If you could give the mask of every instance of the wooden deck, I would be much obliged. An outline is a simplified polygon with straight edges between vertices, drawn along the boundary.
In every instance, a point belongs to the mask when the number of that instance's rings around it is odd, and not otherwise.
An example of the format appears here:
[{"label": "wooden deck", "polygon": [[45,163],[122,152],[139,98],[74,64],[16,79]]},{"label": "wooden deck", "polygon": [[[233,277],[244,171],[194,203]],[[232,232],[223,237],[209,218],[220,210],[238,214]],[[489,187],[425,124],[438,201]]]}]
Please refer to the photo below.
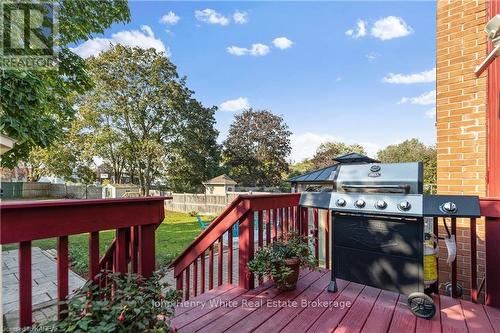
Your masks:
[{"label": "wooden deck", "polygon": [[338,293],[328,293],[326,289],[331,272],[324,270],[320,272],[302,271],[296,290],[288,292],[281,292],[274,288],[269,281],[252,290],[246,290],[234,285],[224,284],[177,306],[173,324],[180,332],[289,332],[293,333],[310,332],[396,332],[457,332],[500,333],[500,309],[485,306],[445,296],[434,296],[436,304],[440,309],[432,320],[425,320],[415,317],[406,306],[406,296],[338,279],[339,289]]}]

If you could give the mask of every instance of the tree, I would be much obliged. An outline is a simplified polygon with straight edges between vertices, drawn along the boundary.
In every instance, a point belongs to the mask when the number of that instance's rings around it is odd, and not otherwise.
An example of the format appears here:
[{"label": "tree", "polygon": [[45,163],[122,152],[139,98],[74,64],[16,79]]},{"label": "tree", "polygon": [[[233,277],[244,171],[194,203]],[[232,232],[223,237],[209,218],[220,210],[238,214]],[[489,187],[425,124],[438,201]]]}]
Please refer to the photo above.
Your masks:
[{"label": "tree", "polygon": [[[73,117],[75,113],[69,97],[76,93],[81,93],[91,88],[91,82],[85,68],[84,60],[69,50],[68,45],[90,38],[94,33],[102,33],[115,22],[128,22],[130,15],[126,0],[103,0],[99,1],[89,0],[53,0],[58,6],[58,19],[59,25],[57,61],[58,65],[57,69],[49,70],[5,70],[0,73],[0,131],[17,140],[15,147],[1,157],[1,165],[12,168],[21,160],[26,160],[33,149],[48,147],[64,135],[64,127]],[[26,49],[26,54],[30,54],[31,50]],[[20,1],[19,6],[24,5]]]},{"label": "tree", "polygon": [[424,166],[424,183],[428,185],[435,185],[437,178],[437,154],[434,146],[428,146],[424,144],[417,139],[413,138],[396,145],[390,145],[378,152],[377,156],[380,161],[386,163],[414,162],[418,161],[422,161]]},{"label": "tree", "polygon": [[177,143],[183,136],[184,128],[192,125],[188,120],[192,114],[187,106],[192,94],[185,86],[185,78],[179,79],[176,68],[164,54],[152,48],[145,50],[137,47],[133,48],[117,45],[97,57],[88,59],[89,72],[95,83],[95,88],[85,95],[77,106],[89,121],[90,131],[96,133],[96,141],[106,144],[95,152],[114,167],[115,173],[123,169],[123,162],[130,168],[134,169],[143,193],[147,195],[152,183],[166,172],[166,166]]},{"label": "tree", "polygon": [[230,176],[243,186],[275,186],[279,185],[282,178],[282,174],[288,172],[288,164],[286,160],[291,151],[290,140],[291,133],[288,128],[282,117],[273,114],[266,110],[257,110],[249,109],[235,116],[234,120],[230,127],[228,136],[223,145],[223,164],[228,168]]},{"label": "tree", "polygon": [[208,108],[203,107],[201,103],[192,98],[187,101],[185,108],[185,120],[180,127],[178,138],[171,144],[170,157],[167,167],[168,183],[169,187],[174,191],[183,192],[196,192],[201,189],[203,181],[216,177],[219,170],[220,154],[220,148],[216,141],[219,133],[214,127],[215,121],[214,115],[216,110],[216,107]]},{"label": "tree", "polygon": [[355,144],[349,145],[342,142],[327,142],[321,144],[317,149],[315,154],[311,160],[311,166],[312,170],[323,168],[331,165],[335,162],[331,161],[334,157],[351,152],[355,152],[361,154],[366,154],[363,147],[359,144]]}]

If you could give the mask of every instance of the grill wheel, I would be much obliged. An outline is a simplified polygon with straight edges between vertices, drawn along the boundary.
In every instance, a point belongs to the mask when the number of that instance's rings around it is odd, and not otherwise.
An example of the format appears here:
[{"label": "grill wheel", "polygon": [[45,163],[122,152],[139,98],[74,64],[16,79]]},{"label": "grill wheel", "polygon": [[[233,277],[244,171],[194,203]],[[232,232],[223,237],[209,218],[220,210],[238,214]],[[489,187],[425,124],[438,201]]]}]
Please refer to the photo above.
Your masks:
[{"label": "grill wheel", "polygon": [[412,313],[416,316],[425,319],[431,319],[435,315],[436,309],[435,305],[432,298],[424,293],[418,292],[414,292],[408,296],[407,304]]}]

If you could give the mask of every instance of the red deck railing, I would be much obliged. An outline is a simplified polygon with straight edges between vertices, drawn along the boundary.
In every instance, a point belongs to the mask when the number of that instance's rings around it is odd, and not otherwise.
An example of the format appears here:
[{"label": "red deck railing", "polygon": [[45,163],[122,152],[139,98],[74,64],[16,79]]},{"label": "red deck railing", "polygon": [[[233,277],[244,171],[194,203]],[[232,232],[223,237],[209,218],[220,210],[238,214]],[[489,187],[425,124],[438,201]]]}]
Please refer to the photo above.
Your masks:
[{"label": "red deck railing", "polygon": [[[253,257],[256,245],[261,248],[264,244],[263,236],[266,232],[265,243],[273,242],[285,231],[294,230],[303,235],[313,235],[318,240],[319,232],[323,233],[322,242],[316,241],[311,245],[318,260],[320,251],[324,254],[324,267],[330,269],[330,246],[329,223],[331,215],[329,211],[299,206],[299,194],[285,194],[287,195],[241,196],[231,203],[217,219],[213,221],[171,265],[174,269],[174,275],[177,280],[177,289],[183,290],[184,298],[187,299],[214,288],[214,246],[218,254],[217,265],[218,269],[217,285],[224,284],[223,266],[227,265],[227,283],[233,283],[233,251],[231,230],[234,224],[239,223],[238,250],[239,286],[245,288],[254,288],[255,284],[263,283],[263,277],[255,278],[248,270],[247,264]],[[486,282],[485,295],[485,304],[500,308],[500,263],[498,259],[500,239],[500,198],[483,198],[481,202],[481,214],[485,217],[486,269],[485,276],[478,277],[478,260],[477,256],[478,242],[476,219],[470,219],[470,249],[458,248],[457,255],[470,254],[470,271],[469,284],[463,287],[471,290],[471,301],[478,302],[478,278]],[[457,297],[457,259],[451,266],[452,297]],[[451,217],[451,233],[457,235],[457,220]],[[435,233],[439,233],[438,226],[443,224],[442,219],[435,219]],[[227,254],[223,255],[223,239],[227,239]],[[254,223],[256,223],[257,243],[254,239]],[[209,260],[209,269],[207,277],[205,260]],[[205,285],[205,278],[208,278],[208,289]]]},{"label": "red deck railing", "polygon": [[[3,203],[0,206],[1,221],[0,226],[0,244],[19,243],[19,285],[20,327],[32,326],[32,274],[31,251],[32,241],[42,239],[57,237],[57,275],[58,301],[64,301],[68,294],[69,244],[68,235],[89,233],[89,280],[94,280],[102,267],[117,272],[127,272],[129,262],[131,262],[131,271],[150,277],[155,268],[155,229],[164,220],[164,197],[149,197],[147,198],[119,199],[39,201]],[[99,257],[99,231],[116,230],[116,239],[101,260]],[[58,305],[58,314],[60,318],[65,305]]]}]

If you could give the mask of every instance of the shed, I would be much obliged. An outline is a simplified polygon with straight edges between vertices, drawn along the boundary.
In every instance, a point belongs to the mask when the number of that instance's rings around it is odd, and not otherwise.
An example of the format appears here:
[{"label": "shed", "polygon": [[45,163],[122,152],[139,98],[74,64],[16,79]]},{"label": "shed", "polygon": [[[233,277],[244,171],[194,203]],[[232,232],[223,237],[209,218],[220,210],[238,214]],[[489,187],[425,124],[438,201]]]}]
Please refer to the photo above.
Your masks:
[{"label": "shed", "polygon": [[313,191],[333,191],[333,186],[334,178],[339,165],[344,164],[379,163],[379,161],[371,158],[364,155],[352,152],[332,158],[334,163],[332,165],[297,176],[287,179],[291,183],[296,192]]},{"label": "shed", "polygon": [[105,198],[120,198],[124,197],[128,195],[127,193],[134,194],[140,194],[140,188],[138,185],[132,184],[109,184],[107,185],[102,187],[102,197]]},{"label": "shed", "polygon": [[225,195],[229,192],[234,192],[237,182],[235,181],[225,174],[223,174],[202,183],[205,187],[205,193],[215,195]]}]

